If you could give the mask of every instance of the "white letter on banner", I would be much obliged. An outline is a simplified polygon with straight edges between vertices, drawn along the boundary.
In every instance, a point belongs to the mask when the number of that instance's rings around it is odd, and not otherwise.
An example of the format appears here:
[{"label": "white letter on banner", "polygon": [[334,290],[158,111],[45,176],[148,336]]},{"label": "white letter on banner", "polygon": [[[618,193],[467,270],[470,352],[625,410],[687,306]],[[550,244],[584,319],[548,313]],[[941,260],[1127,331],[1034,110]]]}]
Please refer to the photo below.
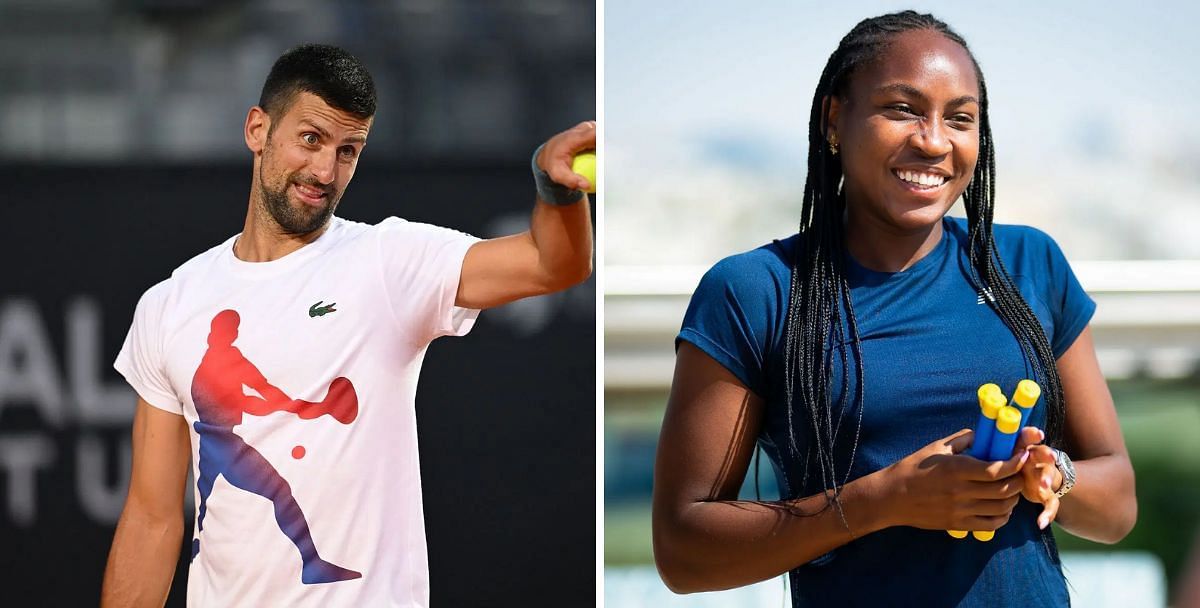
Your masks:
[{"label": "white letter on banner", "polygon": [[0,306],[0,410],[4,405],[14,402],[32,402],[49,425],[61,426],[65,419],[63,390],[60,381],[61,376],[56,369],[52,348],[36,306],[30,299],[11,299]]},{"label": "white letter on banner", "polygon": [[66,368],[81,421],[99,425],[125,427],[132,421],[137,395],[123,383],[113,383],[106,385],[101,381],[102,358],[102,316],[100,307],[92,297],[79,297],[68,304],[66,315]]},{"label": "white letter on banner", "polygon": [[83,509],[92,520],[99,524],[108,525],[116,524],[124,504],[131,475],[132,461],[130,440],[126,437],[119,442],[116,454],[119,460],[118,475],[114,483],[110,485],[106,483],[108,463],[113,453],[99,436],[90,433],[82,436],[77,444],[76,467],[76,483]]},{"label": "white letter on banner", "polygon": [[8,511],[12,522],[18,526],[27,528],[35,524],[37,517],[37,470],[51,465],[56,459],[56,451],[54,443],[48,438],[38,433],[9,434],[0,438],[0,469],[4,469],[7,485]]}]

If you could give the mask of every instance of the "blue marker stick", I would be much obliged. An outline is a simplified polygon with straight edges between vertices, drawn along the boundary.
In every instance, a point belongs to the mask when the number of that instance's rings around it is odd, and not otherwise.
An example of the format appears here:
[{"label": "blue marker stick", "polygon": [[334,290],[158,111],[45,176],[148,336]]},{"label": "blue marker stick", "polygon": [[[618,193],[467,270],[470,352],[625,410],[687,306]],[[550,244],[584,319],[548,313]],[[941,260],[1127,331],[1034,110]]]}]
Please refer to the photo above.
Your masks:
[{"label": "blue marker stick", "polygon": [[1019,407],[1021,415],[1020,424],[1020,428],[1024,428],[1027,424],[1031,413],[1040,396],[1040,387],[1036,382],[1027,379],[1020,381],[1014,394],[1013,399],[1013,404]]},{"label": "blue marker stick", "polygon": [[[980,415],[975,429],[974,440],[969,455],[982,460],[987,458],[993,438],[996,424],[996,418],[1001,408],[1005,406],[1007,400],[995,384],[985,384],[979,391]],[[993,386],[995,390],[987,388]]]},{"label": "blue marker stick", "polygon": [[[988,455],[988,461],[1009,460],[1015,447],[1018,433],[1021,427],[1022,414],[1017,407],[1003,406],[998,413],[990,451]],[[994,531],[974,531],[973,535],[977,540],[986,542],[991,540],[994,536]]]},{"label": "blue marker stick", "polygon": [[[980,416],[976,425],[973,443],[969,455],[982,460],[987,457],[992,441],[996,424],[996,418],[1000,409],[1004,407],[1007,401],[998,385],[991,383],[983,384],[978,390],[977,395],[980,407]],[[957,539],[962,539],[968,535],[968,531],[960,530],[947,530],[948,534]],[[989,533],[975,532],[975,537],[980,540],[990,540],[990,537],[981,537]]]},{"label": "blue marker stick", "polygon": [[987,459],[991,461],[1008,460],[1011,456],[1016,444],[1017,434],[1020,428],[1021,414],[1018,409],[1010,406],[1004,406],[997,415],[995,431],[992,438],[992,442]]}]

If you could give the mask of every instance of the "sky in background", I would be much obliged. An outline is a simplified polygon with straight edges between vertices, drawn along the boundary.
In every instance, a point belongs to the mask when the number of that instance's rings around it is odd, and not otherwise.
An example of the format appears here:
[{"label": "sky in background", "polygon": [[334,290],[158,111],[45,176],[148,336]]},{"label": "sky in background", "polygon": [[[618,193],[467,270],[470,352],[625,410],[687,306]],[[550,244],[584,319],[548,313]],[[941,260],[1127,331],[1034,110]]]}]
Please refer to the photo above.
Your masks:
[{"label": "sky in background", "polygon": [[795,231],[804,179],[808,114],[818,75],[842,36],[861,18],[910,7],[939,16],[966,38],[982,67],[987,82],[998,167],[997,221],[1030,224],[1050,232],[1072,259],[1200,259],[1200,144],[1200,83],[1194,63],[1200,58],[1199,7],[1186,3],[1034,2],[983,3],[795,2],[763,0],[754,3],[605,0],[604,64],[606,264],[707,263]]}]

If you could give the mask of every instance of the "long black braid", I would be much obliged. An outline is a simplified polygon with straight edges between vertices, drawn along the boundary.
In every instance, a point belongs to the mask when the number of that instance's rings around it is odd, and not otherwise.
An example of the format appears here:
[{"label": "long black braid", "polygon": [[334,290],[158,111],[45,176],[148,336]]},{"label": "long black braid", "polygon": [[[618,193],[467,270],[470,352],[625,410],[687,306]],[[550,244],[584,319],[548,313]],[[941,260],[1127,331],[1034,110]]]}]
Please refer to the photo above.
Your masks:
[{"label": "long black braid", "polygon": [[[1047,409],[1047,442],[1061,446],[1065,409],[1062,388],[1053,353],[1042,326],[1014,284],[996,250],[992,230],[995,187],[994,147],[987,111],[987,95],[983,75],[963,38],[934,16],[905,11],[864,20],[856,25],[842,40],[825,65],[813,98],[809,127],[808,173],[804,190],[799,244],[795,252],[785,329],[784,376],[789,434],[787,453],[804,474],[798,488],[806,488],[810,473],[818,472],[828,500],[826,506],[839,504],[840,487],[849,481],[861,429],[864,394],[864,370],[857,325],[844,265],[846,253],[843,224],[846,202],[839,187],[842,177],[841,160],[827,147],[828,99],[846,95],[851,76],[858,68],[879,58],[897,33],[915,30],[934,30],[963,47],[972,58],[980,88],[979,155],[974,174],[963,195],[969,226],[968,243],[972,282],[1018,341],[1031,376],[1041,384]],[[835,470],[834,447],[845,413],[856,411],[857,423],[840,481]],[[841,368],[840,404],[832,404],[830,383],[835,348]],[[851,380],[847,345],[853,353],[854,403],[845,403]],[[796,429],[797,407],[807,411],[807,428]],[[799,431],[806,434],[808,448],[801,455],[797,438]]]}]

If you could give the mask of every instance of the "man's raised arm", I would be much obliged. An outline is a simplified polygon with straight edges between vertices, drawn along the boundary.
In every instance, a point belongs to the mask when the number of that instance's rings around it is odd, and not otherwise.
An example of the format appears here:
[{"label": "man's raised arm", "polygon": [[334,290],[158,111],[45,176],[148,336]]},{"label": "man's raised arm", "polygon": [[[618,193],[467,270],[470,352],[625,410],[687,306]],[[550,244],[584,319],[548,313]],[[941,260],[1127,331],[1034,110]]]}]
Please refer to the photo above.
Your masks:
[{"label": "man's raised arm", "polygon": [[460,307],[480,309],[498,306],[518,299],[562,290],[583,282],[592,272],[592,228],[588,197],[580,191],[589,189],[588,180],[570,170],[575,153],[596,149],[596,125],[595,121],[586,121],[549,139],[539,150],[535,159],[536,168],[544,172],[538,191],[538,201],[533,211],[530,230],[519,234],[482,241],[471,246],[464,259],[455,304]]}]

